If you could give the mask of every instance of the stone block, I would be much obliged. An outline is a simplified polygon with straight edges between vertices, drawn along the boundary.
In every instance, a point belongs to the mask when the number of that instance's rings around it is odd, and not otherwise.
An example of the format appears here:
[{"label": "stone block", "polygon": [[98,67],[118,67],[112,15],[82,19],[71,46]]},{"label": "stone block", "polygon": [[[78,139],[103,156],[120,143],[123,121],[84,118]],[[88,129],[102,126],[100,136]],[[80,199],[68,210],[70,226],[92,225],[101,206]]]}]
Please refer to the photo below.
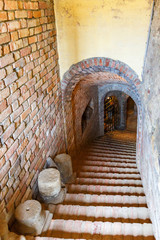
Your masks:
[{"label": "stone block", "polygon": [[66,183],[70,180],[70,177],[71,179],[73,173],[72,168],[72,161],[70,155],[69,155],[65,153],[61,154],[60,154],[56,156],[54,160],[60,172],[61,172],[62,178],[65,184]]},{"label": "stone block", "polygon": [[38,201],[34,200],[28,200],[23,203],[20,204],[15,211],[15,217],[17,221],[15,228],[18,233],[23,234],[36,235],[41,234],[45,221],[45,211],[43,211],[41,205]]},{"label": "stone block", "polygon": [[53,197],[58,195],[61,189],[61,183],[60,174],[58,170],[53,168],[48,168],[50,169],[46,169],[41,172],[40,173],[38,177],[38,186],[40,194],[45,197]]}]

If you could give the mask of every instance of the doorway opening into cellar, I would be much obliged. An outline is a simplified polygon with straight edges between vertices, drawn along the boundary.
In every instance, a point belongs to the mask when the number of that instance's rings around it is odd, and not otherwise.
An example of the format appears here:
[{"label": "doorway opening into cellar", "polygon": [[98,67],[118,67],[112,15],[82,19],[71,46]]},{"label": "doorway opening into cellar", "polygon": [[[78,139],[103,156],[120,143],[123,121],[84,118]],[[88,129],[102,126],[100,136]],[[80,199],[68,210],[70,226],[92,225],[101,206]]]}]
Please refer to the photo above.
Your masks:
[{"label": "doorway opening into cellar", "polygon": [[118,128],[119,124],[119,104],[117,98],[114,96],[109,96],[104,99],[104,133],[105,133],[116,130]]}]

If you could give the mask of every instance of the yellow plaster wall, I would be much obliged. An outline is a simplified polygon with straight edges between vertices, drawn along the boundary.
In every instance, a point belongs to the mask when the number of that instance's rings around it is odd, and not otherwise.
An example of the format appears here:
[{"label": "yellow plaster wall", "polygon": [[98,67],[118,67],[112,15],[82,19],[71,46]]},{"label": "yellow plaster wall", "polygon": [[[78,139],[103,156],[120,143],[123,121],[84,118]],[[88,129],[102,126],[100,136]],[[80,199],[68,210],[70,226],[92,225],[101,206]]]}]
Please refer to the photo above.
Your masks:
[{"label": "yellow plaster wall", "polygon": [[59,58],[61,78],[71,65],[84,59],[92,57],[108,57],[117,60],[123,61],[136,71],[140,78],[141,76],[144,59],[150,21],[153,1],[151,0],[55,0],[55,9],[57,29],[58,39]]}]

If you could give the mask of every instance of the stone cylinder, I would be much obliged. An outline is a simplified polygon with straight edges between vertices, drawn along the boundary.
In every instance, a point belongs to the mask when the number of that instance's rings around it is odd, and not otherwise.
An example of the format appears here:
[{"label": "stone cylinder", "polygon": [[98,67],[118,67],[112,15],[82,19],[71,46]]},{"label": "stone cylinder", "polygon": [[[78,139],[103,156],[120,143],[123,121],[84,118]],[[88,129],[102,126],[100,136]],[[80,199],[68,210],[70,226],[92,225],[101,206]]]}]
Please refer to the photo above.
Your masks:
[{"label": "stone cylinder", "polygon": [[63,153],[65,154],[60,154],[56,156],[54,160],[57,165],[59,170],[60,170],[61,174],[62,174],[63,180],[67,180],[71,177],[73,173],[72,166],[72,161],[70,155]]},{"label": "stone cylinder", "polygon": [[43,211],[42,210],[41,204],[38,201],[34,200],[28,200],[23,203],[22,203],[16,208],[15,213],[15,217],[18,223],[16,229],[17,227],[17,231],[21,234],[31,234],[35,235],[40,234],[44,224],[45,219],[45,215]]},{"label": "stone cylinder", "polygon": [[49,168],[47,169],[46,169],[41,172],[40,173],[38,177],[38,185],[39,191],[42,196],[50,197],[53,196],[57,196],[59,193],[61,189],[61,183],[60,174],[58,170],[53,168]]}]

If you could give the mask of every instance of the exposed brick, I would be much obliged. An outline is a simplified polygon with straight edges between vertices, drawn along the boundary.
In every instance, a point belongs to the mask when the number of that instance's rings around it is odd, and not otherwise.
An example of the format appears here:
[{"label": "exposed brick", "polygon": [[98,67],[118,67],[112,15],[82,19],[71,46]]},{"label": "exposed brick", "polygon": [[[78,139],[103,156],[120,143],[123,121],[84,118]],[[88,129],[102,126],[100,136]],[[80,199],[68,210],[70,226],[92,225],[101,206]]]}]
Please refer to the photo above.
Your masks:
[{"label": "exposed brick", "polygon": [[10,34],[8,33],[2,33],[4,34],[0,34],[0,44],[2,44],[6,43],[10,41]]},{"label": "exposed brick", "polygon": [[0,80],[1,80],[6,76],[6,72],[5,69],[0,69]]},{"label": "exposed brick", "polygon": [[24,71],[27,72],[28,72],[34,68],[34,66],[33,62],[28,63],[24,68]]},{"label": "exposed brick", "polygon": [[31,111],[30,106],[28,109],[24,111],[21,115],[21,121],[23,121],[28,115]]},{"label": "exposed brick", "polygon": [[41,16],[41,11],[33,11],[33,17],[36,18],[40,18]]},{"label": "exposed brick", "polygon": [[6,88],[1,91],[0,92],[0,101],[1,101],[9,96],[10,92],[8,87]]},{"label": "exposed brick", "polygon": [[22,30],[18,30],[19,36],[19,38],[23,38],[29,36],[29,30],[27,29],[20,29]]},{"label": "exposed brick", "polygon": [[18,18],[27,18],[27,11],[22,10],[20,11],[15,11],[15,17]]},{"label": "exposed brick", "polygon": [[14,42],[10,42],[10,50],[13,51],[17,50],[23,47],[23,43],[22,39],[20,39]]},{"label": "exposed brick", "polygon": [[26,83],[28,79],[27,80],[27,76],[23,76],[16,81],[16,82],[18,86],[19,87],[20,87],[25,83]]},{"label": "exposed brick", "polygon": [[16,139],[17,139],[17,138],[22,132],[25,128],[25,124],[23,121],[22,123],[16,130],[13,134],[13,138]]},{"label": "exposed brick", "polygon": [[8,31],[10,32],[20,29],[20,22],[18,21],[9,21],[11,22],[7,22]]},{"label": "exposed brick", "polygon": [[2,136],[2,141],[4,144],[6,140],[12,135],[15,130],[15,123],[13,123],[7,128]]},{"label": "exposed brick", "polygon": [[18,147],[18,141],[17,139],[14,143],[5,154],[6,161],[10,158],[17,149]]},{"label": "exposed brick", "polygon": [[7,10],[14,10],[18,9],[18,1],[8,1],[6,0],[4,1],[5,5],[4,9]]},{"label": "exposed brick", "polygon": [[8,20],[15,20],[15,16],[14,11],[11,12],[10,10],[8,13]]},{"label": "exposed brick", "polygon": [[20,117],[20,115],[23,111],[23,107],[21,106],[13,112],[10,117],[11,119],[11,121],[14,121],[19,115]]},{"label": "exposed brick", "polygon": [[31,52],[31,47],[30,46],[25,48],[24,48],[20,50],[21,57],[23,57],[29,55]]},{"label": "exposed brick", "polygon": [[24,9],[28,9],[31,10],[29,9],[35,10],[33,9],[38,9],[38,2],[24,2]]},{"label": "exposed brick", "polygon": [[42,32],[42,27],[40,26],[38,27],[36,27],[35,30],[35,34],[38,34]]},{"label": "exposed brick", "polygon": [[4,45],[3,48],[3,54],[5,55],[10,53],[10,50],[8,45]]},{"label": "exposed brick", "polygon": [[0,58],[0,68],[2,68],[14,62],[13,54],[10,54],[6,55],[4,57]]},{"label": "exposed brick", "polygon": [[18,78],[16,73],[14,72],[12,73],[5,78],[4,81],[6,86],[10,85],[12,83],[16,80],[18,79],[16,78]]},{"label": "exposed brick", "polygon": [[0,115],[0,122],[3,122],[5,118],[7,118],[11,113],[11,106],[8,106]]},{"label": "exposed brick", "polygon": [[11,40],[14,41],[18,40],[18,32],[11,32]]},{"label": "exposed brick", "polygon": [[6,100],[4,100],[0,102],[0,113],[1,113],[7,108],[7,104]]},{"label": "exposed brick", "polygon": [[31,36],[33,37],[29,37],[29,44],[31,44],[37,42],[37,36]]},{"label": "exposed brick", "polygon": [[30,19],[32,20],[28,20],[28,28],[32,28],[37,26],[41,23],[39,23],[39,19]]},{"label": "exposed brick", "polygon": [[18,88],[18,90],[14,92],[14,93],[10,95],[8,99],[7,98],[8,105],[12,103],[19,98],[20,94],[20,90]]},{"label": "exposed brick", "polygon": [[3,33],[7,32],[7,25],[4,21],[3,23],[0,23],[0,33]]},{"label": "exposed brick", "polygon": [[7,14],[7,12],[0,12],[0,21],[4,21],[8,19]]},{"label": "exposed brick", "polygon": [[39,3],[39,8],[42,9],[47,9],[48,7],[48,6],[47,2],[41,1]]},{"label": "exposed brick", "polygon": [[2,180],[5,175],[6,175],[9,170],[10,166],[10,164],[11,163],[7,162],[6,163],[0,170],[0,182]]},{"label": "exposed brick", "polygon": [[0,10],[3,10],[4,2],[2,1],[0,1]]}]

